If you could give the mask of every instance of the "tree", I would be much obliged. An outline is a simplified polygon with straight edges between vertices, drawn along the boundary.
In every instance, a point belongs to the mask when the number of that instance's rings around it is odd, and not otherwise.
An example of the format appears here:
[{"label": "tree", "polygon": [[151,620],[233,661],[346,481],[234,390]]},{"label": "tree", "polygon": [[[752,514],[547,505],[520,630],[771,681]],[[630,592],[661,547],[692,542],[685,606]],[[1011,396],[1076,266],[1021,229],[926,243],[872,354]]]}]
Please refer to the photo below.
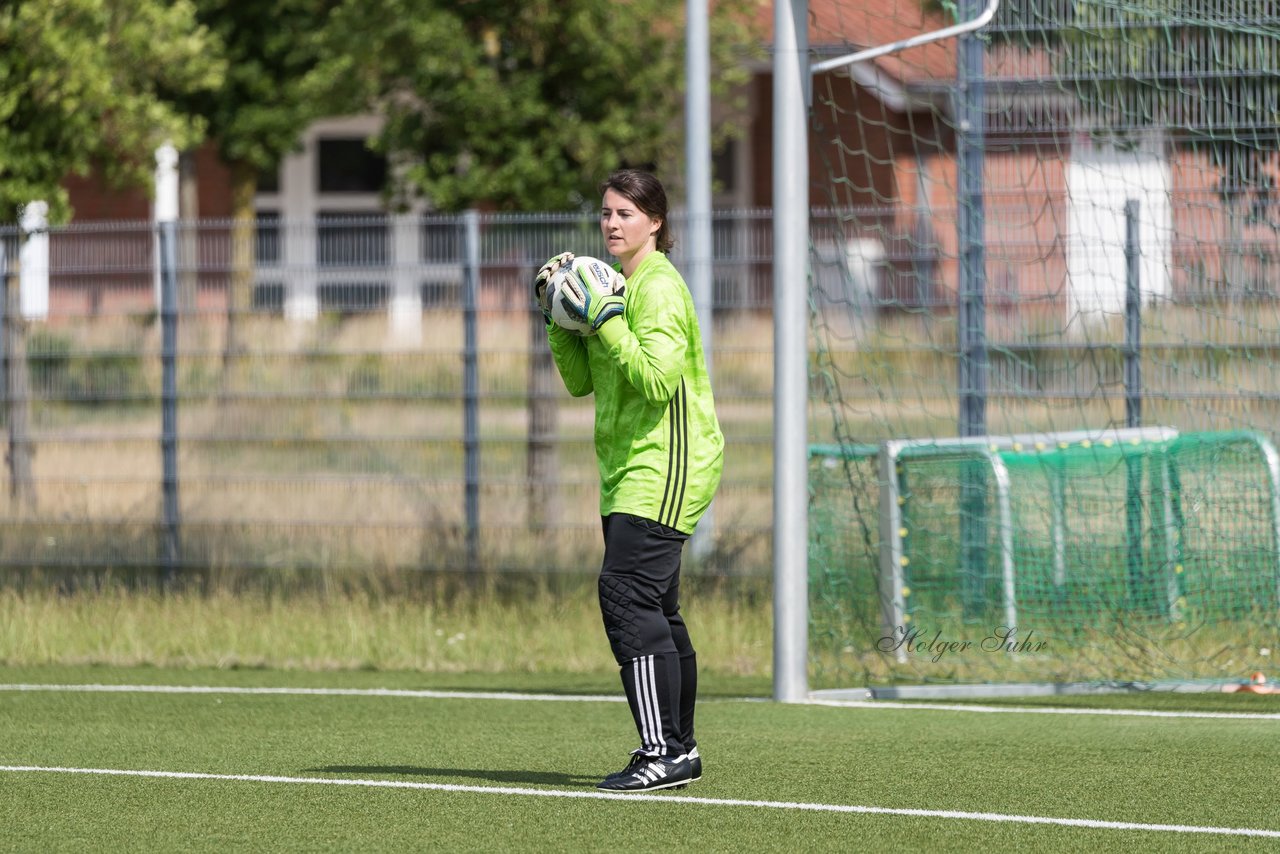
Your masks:
[{"label": "tree", "polygon": [[[187,93],[218,86],[224,70],[218,40],[196,22],[193,5],[185,0],[61,0],[54,2],[0,2],[0,223],[14,223],[25,205],[40,199],[48,204],[50,221],[64,222],[71,214],[64,178],[95,169],[111,183],[149,186],[155,168],[154,151],[167,140],[180,145],[200,136],[202,125],[179,110],[163,93]],[[11,496],[21,507],[35,504],[29,436],[24,325],[19,311],[18,276],[19,239],[4,240],[4,354]]]},{"label": "tree", "polygon": [[[357,104],[386,116],[385,129],[374,145],[399,166],[397,190],[422,194],[436,209],[454,211],[478,204],[508,210],[567,210],[594,203],[598,180],[620,165],[658,165],[668,175],[679,156],[683,82],[683,0],[526,0],[520,4],[497,0],[446,3],[439,0],[343,0],[321,36],[322,61],[308,79],[312,92],[345,105]],[[732,108],[733,88],[748,78],[744,60],[760,49],[744,13],[751,0],[718,2],[712,24],[713,94]]]},{"label": "tree", "polygon": [[[411,195],[423,197],[437,210],[458,211],[472,206],[510,210],[571,210],[596,205],[598,180],[615,167],[652,165],[671,178],[680,157],[684,77],[683,0],[466,0],[343,0],[320,37],[322,60],[307,80],[316,100],[384,115],[384,132],[372,143],[391,163],[389,195],[394,207],[407,207]],[[554,368],[545,345],[536,351],[529,368],[528,524],[537,531],[556,517],[551,473],[556,471]],[[742,113],[734,88],[748,80],[747,61],[761,51],[749,27],[751,0],[721,0],[711,21],[713,94],[731,117]],[[541,316],[534,316],[532,341],[541,338]],[[721,138],[736,130],[727,122],[718,128]]]},{"label": "tree", "polygon": [[300,82],[316,63],[315,34],[322,28],[337,0],[276,0],[270,3],[247,3],[234,0],[195,0],[199,21],[221,40],[228,63],[226,78],[220,87],[194,93],[179,101],[187,111],[201,117],[224,162],[232,169],[234,212],[251,214],[259,174],[276,167],[284,154],[297,147],[301,132],[320,114],[321,106],[308,100],[300,89]]},{"label": "tree", "polygon": [[36,199],[48,202],[51,222],[63,222],[71,215],[63,179],[95,170],[116,184],[150,185],[155,165],[152,152],[167,139],[181,145],[199,137],[204,126],[175,106],[164,94],[210,90],[220,84],[225,69],[218,40],[196,21],[194,5],[186,0],[61,0],[54,2],[11,0],[0,4],[0,222],[15,223],[24,205]]},{"label": "tree", "polygon": [[228,0],[195,0],[200,22],[221,39],[229,64],[223,86],[191,94],[178,100],[185,110],[201,117],[231,175],[232,233],[232,272],[227,291],[223,384],[225,394],[234,370],[234,361],[242,349],[240,315],[251,305],[253,276],[254,199],[260,174],[276,168],[284,154],[295,148],[304,129],[326,107],[337,107],[336,98],[323,104],[300,91],[300,82],[316,63],[316,33],[323,27],[336,0],[277,0],[267,3]]}]

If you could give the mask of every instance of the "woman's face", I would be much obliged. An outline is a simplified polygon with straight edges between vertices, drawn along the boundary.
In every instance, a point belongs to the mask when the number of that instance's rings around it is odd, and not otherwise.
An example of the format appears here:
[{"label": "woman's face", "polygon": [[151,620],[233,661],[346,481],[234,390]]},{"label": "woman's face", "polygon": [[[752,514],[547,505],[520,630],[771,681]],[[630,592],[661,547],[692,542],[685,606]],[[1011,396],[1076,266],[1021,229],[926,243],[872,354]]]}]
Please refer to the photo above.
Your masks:
[{"label": "woman's face", "polygon": [[613,189],[607,189],[603,197],[600,218],[601,228],[609,253],[624,261],[641,256],[654,249],[656,244],[656,236],[662,221],[653,219],[639,209],[635,203]]}]

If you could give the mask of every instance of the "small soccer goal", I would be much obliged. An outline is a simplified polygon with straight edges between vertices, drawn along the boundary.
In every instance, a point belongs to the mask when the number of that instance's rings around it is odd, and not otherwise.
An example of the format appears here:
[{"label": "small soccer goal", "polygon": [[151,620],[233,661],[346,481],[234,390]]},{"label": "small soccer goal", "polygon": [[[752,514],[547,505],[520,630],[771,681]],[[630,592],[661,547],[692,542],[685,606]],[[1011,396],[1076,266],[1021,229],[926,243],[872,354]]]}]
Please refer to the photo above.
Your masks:
[{"label": "small soccer goal", "polygon": [[1213,663],[1224,637],[1274,627],[1280,604],[1280,457],[1267,437],[1246,431],[1184,433],[1166,427],[926,440],[891,440],[876,445],[816,446],[810,450],[812,642],[826,666],[871,680],[938,679],[953,681],[1166,679],[1213,678],[1227,659]]}]

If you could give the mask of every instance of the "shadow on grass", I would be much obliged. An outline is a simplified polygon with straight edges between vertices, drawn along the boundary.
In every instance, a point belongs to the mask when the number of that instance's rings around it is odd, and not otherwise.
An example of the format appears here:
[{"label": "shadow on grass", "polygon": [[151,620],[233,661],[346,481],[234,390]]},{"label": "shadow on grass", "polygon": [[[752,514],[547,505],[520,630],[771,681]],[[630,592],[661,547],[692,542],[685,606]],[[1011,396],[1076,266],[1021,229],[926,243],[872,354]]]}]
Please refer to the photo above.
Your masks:
[{"label": "shadow on grass", "polygon": [[321,767],[302,769],[308,773],[329,773],[338,774],[410,776],[452,778],[468,778],[508,784],[543,784],[565,786],[593,786],[602,777],[588,777],[557,772],[477,769],[441,768],[400,765],[330,765]]}]

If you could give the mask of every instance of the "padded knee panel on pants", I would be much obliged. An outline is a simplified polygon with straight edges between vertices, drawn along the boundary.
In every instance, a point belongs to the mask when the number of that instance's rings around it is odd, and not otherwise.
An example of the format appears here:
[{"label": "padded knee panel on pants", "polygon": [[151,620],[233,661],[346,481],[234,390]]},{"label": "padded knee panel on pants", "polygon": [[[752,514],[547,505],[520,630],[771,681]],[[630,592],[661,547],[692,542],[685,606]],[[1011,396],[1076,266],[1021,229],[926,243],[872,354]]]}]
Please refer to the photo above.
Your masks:
[{"label": "padded knee panel on pants", "polygon": [[658,595],[642,582],[624,575],[604,574],[599,579],[600,604],[605,630],[618,665],[642,656],[676,652],[670,625],[663,613]]},{"label": "padded knee panel on pants", "polygon": [[599,600],[606,633],[614,656],[619,665],[642,655],[638,616],[635,608],[632,581],[624,576],[602,575],[599,580]]}]

